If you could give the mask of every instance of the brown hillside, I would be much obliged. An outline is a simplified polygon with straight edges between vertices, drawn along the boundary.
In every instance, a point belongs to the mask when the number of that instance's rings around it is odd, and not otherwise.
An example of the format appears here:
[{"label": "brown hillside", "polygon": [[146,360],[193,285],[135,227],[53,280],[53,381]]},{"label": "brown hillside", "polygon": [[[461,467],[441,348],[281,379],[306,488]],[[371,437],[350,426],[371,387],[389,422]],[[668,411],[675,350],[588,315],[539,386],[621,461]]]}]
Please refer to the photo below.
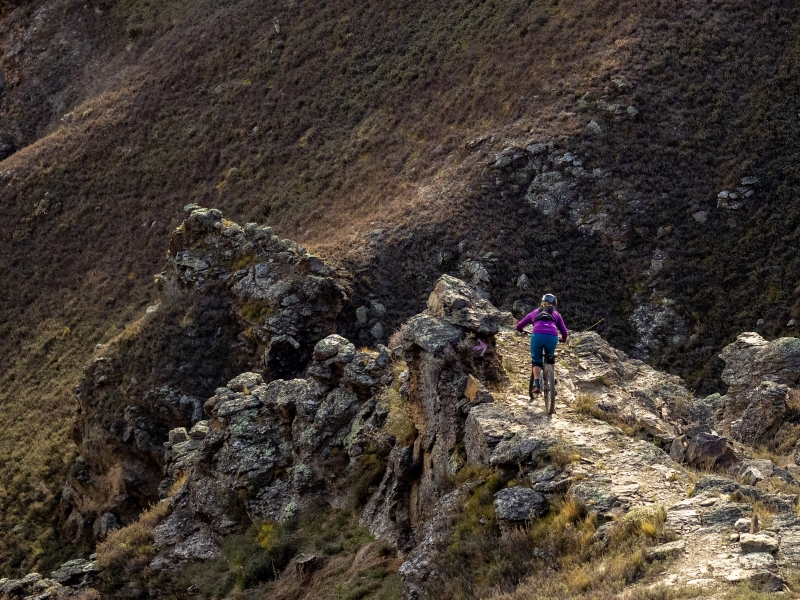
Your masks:
[{"label": "brown hillside", "polygon": [[[797,10],[791,2],[660,1],[634,2],[464,0],[443,6],[429,3],[260,2],[19,0],[0,6],[0,66],[5,82],[0,118],[0,140],[19,149],[0,163],[0,201],[5,215],[0,230],[0,367],[3,403],[0,481],[0,560],[7,572],[46,567],[60,550],[51,516],[72,451],[68,442],[73,387],[96,344],[108,341],[141,314],[152,295],[151,276],[161,269],[167,237],[188,202],[220,207],[233,220],[268,222],[284,235],[337,257],[354,271],[353,309],[371,293],[386,301],[393,326],[420,307],[442,266],[435,256],[462,243],[460,257],[499,256],[500,262],[488,264],[494,301],[501,304],[538,293],[543,281],[560,292],[569,326],[580,329],[605,316],[604,335],[630,349],[637,339],[628,318],[638,304],[669,298],[687,324],[685,344],[662,347],[650,357],[711,391],[716,385],[713,357],[724,341],[763,318],[765,333],[778,336],[798,311],[796,164],[797,116]],[[544,221],[519,190],[493,188],[482,171],[494,152],[529,139],[554,140],[558,150],[579,152],[589,169],[606,169],[608,178],[579,190],[614,220],[629,224],[625,250],[616,250],[599,236],[582,234],[564,211]],[[717,211],[716,194],[750,175],[760,177],[756,196],[739,211]],[[643,274],[656,248],[666,252],[665,269],[649,277]],[[523,272],[537,278],[534,292],[520,293],[511,281]],[[618,115],[596,107],[602,98],[640,111]],[[590,138],[585,127],[592,118],[602,126],[603,136]],[[702,209],[712,212],[704,230],[690,216]],[[364,242],[364,234],[379,227],[385,230],[379,243]],[[464,144],[484,135],[488,138],[474,150]]]}]

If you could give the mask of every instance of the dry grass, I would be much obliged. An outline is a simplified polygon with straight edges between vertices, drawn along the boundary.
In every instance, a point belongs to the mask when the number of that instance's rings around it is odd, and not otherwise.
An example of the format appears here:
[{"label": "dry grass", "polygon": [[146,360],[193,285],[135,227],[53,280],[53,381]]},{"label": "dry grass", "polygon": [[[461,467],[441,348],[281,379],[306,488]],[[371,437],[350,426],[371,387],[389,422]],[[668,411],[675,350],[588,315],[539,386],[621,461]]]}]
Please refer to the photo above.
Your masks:
[{"label": "dry grass", "polygon": [[[494,597],[505,600],[542,600],[552,598],[598,599],[610,597],[622,591],[625,586],[647,575],[652,570],[646,559],[645,549],[647,545],[666,539],[664,529],[665,511],[658,507],[632,511],[612,526],[605,543],[595,541],[594,534],[597,524],[595,518],[587,515],[585,508],[571,500],[562,502],[548,519],[533,523],[529,534],[544,549],[546,556],[543,567],[549,566],[556,572],[543,568],[524,580],[514,592]],[[664,596],[640,596],[654,599]]]},{"label": "dry grass", "polygon": [[630,436],[636,435],[637,431],[636,427],[627,422],[617,413],[603,410],[597,406],[598,396],[592,393],[578,393],[574,405],[575,410],[580,414],[583,414],[608,423],[619,428],[625,433]]},{"label": "dry grass", "polygon": [[99,567],[109,574],[116,578],[122,575],[130,576],[139,572],[156,555],[153,546],[154,536],[153,531],[156,525],[168,516],[170,509],[168,502],[161,502],[143,513],[137,521],[129,525],[113,531],[108,535],[107,539],[98,545],[97,550]]}]

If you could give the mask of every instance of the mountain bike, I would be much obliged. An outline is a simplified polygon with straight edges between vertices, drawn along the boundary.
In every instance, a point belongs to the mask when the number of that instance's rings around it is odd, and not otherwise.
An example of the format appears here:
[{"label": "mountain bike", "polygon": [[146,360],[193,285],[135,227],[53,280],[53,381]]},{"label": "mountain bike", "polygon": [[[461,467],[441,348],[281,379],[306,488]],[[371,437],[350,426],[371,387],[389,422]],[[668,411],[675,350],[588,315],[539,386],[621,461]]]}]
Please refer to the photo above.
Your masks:
[{"label": "mountain bike", "polygon": [[[551,356],[547,355],[546,349],[542,348],[542,369],[540,379],[541,391],[543,395],[546,413],[550,415],[554,414],[555,410],[556,386],[556,381],[554,371],[555,357],[555,353]],[[531,372],[528,391],[531,401],[535,400],[533,392],[535,378],[533,372]],[[523,330],[526,334],[531,335],[531,333]]]}]

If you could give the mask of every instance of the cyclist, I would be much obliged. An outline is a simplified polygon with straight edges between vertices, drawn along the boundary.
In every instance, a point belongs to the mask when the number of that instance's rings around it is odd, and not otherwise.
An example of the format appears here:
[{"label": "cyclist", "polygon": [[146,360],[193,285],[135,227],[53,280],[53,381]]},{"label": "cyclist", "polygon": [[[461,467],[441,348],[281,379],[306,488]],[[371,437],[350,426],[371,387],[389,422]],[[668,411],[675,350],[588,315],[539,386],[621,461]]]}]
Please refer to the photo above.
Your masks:
[{"label": "cyclist", "polygon": [[529,324],[534,324],[530,342],[530,351],[532,359],[532,372],[534,379],[533,393],[538,394],[541,390],[540,377],[543,364],[542,359],[542,351],[546,348],[548,358],[552,361],[561,332],[561,343],[567,342],[568,331],[561,316],[557,310],[557,298],[551,293],[546,293],[542,298],[540,307],[531,312],[516,324],[515,329],[520,332]]}]

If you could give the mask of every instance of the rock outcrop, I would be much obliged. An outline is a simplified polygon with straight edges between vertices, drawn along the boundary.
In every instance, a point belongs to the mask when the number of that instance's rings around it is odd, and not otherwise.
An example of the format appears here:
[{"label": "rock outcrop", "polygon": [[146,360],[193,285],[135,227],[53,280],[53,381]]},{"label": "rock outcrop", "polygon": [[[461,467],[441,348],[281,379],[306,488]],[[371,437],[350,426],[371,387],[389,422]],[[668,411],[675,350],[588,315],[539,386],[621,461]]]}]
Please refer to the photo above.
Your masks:
[{"label": "rock outcrop", "polygon": [[787,412],[787,400],[791,390],[797,389],[800,384],[800,339],[784,337],[769,343],[756,333],[742,333],[735,342],[725,347],[720,356],[726,363],[721,379],[729,386],[726,395],[720,399],[716,417],[720,430],[743,443],[751,444],[762,441],[771,434],[775,433],[782,424]]},{"label": "rock outcrop", "polygon": [[171,431],[167,447],[166,479],[161,484],[162,495],[169,498],[172,508],[170,516],[156,528],[156,543],[159,553],[151,566],[162,569],[187,560],[201,560],[217,556],[224,536],[241,529],[250,518],[273,522],[294,520],[303,508],[314,502],[324,502],[336,508],[348,509],[353,501],[352,481],[374,460],[387,454],[391,443],[379,430],[387,413],[376,405],[376,392],[392,382],[390,355],[384,346],[375,352],[358,351],[345,339],[335,334],[320,341],[315,348],[308,378],[265,382],[260,374],[246,372],[236,377],[205,403],[206,421],[199,422],[189,431],[182,427]]},{"label": "rock outcrop", "polygon": [[141,321],[115,341],[99,349],[97,358],[85,368],[85,376],[76,390],[79,408],[72,433],[79,451],[64,490],[61,511],[63,527],[72,539],[102,539],[110,528],[130,522],[140,510],[158,499],[165,459],[163,446],[172,428],[191,428],[204,418],[203,404],[216,388],[243,371],[256,371],[267,381],[277,378],[291,379],[307,367],[316,343],[333,332],[347,294],[330,266],[294,242],[278,239],[270,228],[251,223],[242,227],[223,218],[221,211],[189,205],[190,215],[171,236],[166,269],[156,279],[162,294],[159,302],[148,308]]},{"label": "rock outcrop", "polygon": [[[495,337],[503,323],[510,323],[510,314],[499,311],[484,299],[480,291],[453,277],[445,275],[441,277],[430,297],[426,311],[409,319],[400,332],[402,355],[408,369],[407,398],[415,429],[413,446],[395,448],[378,493],[370,499],[361,522],[377,535],[389,537],[402,546],[411,543],[411,532],[419,529],[430,518],[437,502],[452,486],[452,478],[466,463],[468,458],[464,449],[465,423],[472,409],[493,399],[484,386],[502,380],[503,372],[496,349]],[[396,531],[408,532],[398,539]]]}]

